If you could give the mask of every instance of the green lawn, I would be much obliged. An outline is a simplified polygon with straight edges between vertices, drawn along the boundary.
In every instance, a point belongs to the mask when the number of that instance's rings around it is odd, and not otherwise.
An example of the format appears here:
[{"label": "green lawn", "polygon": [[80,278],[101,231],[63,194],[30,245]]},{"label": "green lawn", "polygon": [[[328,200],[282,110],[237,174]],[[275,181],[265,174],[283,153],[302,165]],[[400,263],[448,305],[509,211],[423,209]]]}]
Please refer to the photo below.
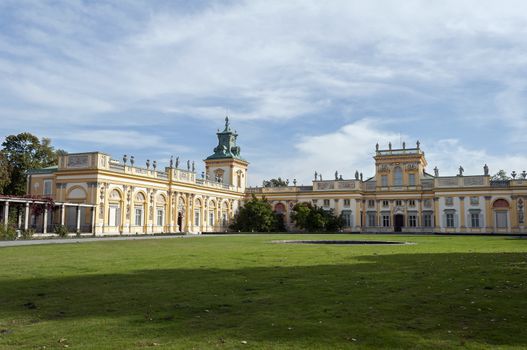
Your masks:
[{"label": "green lawn", "polygon": [[[229,349],[411,348],[430,349],[527,349],[527,239],[500,237],[391,236],[371,235],[244,235],[232,237],[200,237],[179,239],[109,242],[0,248],[0,349],[130,349],[134,348]],[[364,239],[384,239],[410,241],[418,244],[397,246],[350,246],[271,244],[270,240],[299,238]]]}]

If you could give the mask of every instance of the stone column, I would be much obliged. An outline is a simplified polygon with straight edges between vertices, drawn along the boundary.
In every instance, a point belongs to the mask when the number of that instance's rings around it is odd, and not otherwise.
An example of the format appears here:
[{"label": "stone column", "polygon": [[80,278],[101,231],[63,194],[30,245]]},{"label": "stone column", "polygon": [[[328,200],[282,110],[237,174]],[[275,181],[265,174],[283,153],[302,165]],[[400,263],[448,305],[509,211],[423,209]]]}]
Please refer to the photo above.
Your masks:
[{"label": "stone column", "polygon": [[47,232],[48,213],[49,210],[46,205],[43,213],[43,233],[46,234]]},{"label": "stone column", "polygon": [[366,227],[366,202],[365,200],[361,200],[362,207],[362,211],[361,215],[362,219],[362,228]]},{"label": "stone column", "polygon": [[6,229],[8,228],[9,220],[9,201],[6,201],[4,205],[4,228]]},{"label": "stone column", "polygon": [[28,230],[29,226],[29,210],[30,212],[29,206],[29,202],[26,202],[25,209],[25,214],[24,229],[27,230]]},{"label": "stone column", "polygon": [[65,224],[65,204],[63,204],[61,205],[60,214],[60,223],[63,227]]},{"label": "stone column", "polygon": [[460,202],[459,209],[460,221],[459,219],[460,225],[460,230],[461,232],[465,232],[466,231],[465,214],[465,200],[464,202],[465,197],[464,196],[460,196],[459,198]]},{"label": "stone column", "polygon": [[382,226],[381,225],[380,208],[382,202],[378,200],[375,200],[376,218],[375,223],[376,227]]},{"label": "stone column", "polygon": [[80,228],[81,216],[81,207],[79,206],[77,206],[76,211],[76,233],[80,233]]},{"label": "stone column", "polygon": [[517,210],[518,210],[517,205],[517,196],[512,194],[511,199],[510,218],[510,222],[511,232],[515,232],[519,229]]},{"label": "stone column", "polygon": [[92,209],[91,218],[92,233],[95,237],[96,233],[96,220],[97,206],[95,206],[90,209]]},{"label": "stone column", "polygon": [[362,231],[362,226],[360,225],[361,211],[360,213],[361,208],[360,207],[360,199],[354,199],[355,203],[355,226],[359,229],[357,230]]},{"label": "stone column", "polygon": [[167,200],[165,210],[165,224],[163,230],[164,231],[165,231],[165,227],[168,232],[168,233],[172,233],[173,228],[172,219],[173,213],[172,211],[173,207],[172,202],[173,204],[172,191],[168,190],[170,191],[167,191]]},{"label": "stone column", "polygon": [[492,197],[490,196],[485,196],[485,213],[486,231],[489,232],[493,232],[492,221],[492,211],[491,204],[490,202]]},{"label": "stone column", "polygon": [[[423,229],[423,220],[422,216],[423,208],[423,200],[421,199],[417,199],[418,209],[418,214],[416,220],[416,225],[421,232]],[[416,178],[418,178],[417,175]]]},{"label": "stone column", "polygon": [[439,207],[439,197],[435,197],[433,198],[434,206],[434,221],[433,225],[434,227],[434,231],[437,232],[441,230],[441,225]]}]

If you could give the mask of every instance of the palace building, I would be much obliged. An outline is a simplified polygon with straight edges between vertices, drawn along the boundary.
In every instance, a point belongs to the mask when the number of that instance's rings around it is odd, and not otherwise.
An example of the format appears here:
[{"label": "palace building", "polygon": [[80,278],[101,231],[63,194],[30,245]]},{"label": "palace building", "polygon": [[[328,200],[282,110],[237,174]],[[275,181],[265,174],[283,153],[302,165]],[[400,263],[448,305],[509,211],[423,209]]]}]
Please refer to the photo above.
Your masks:
[{"label": "palace building", "polygon": [[[145,167],[136,165],[133,157],[124,156],[121,161],[101,152],[78,153],[61,156],[57,167],[31,170],[28,174],[28,193],[35,198],[29,199],[0,197],[3,222],[7,225],[11,205],[18,208],[18,227],[33,228],[39,233],[50,234],[57,225],[64,225],[71,233],[103,235],[169,233],[180,232],[193,233],[226,231],[238,207],[253,195],[267,198],[276,212],[282,212],[287,229],[295,231],[295,227],[290,217],[295,203],[308,202],[343,216],[347,232],[472,233],[527,233],[526,218],[527,183],[526,171],[510,180],[493,181],[485,164],[481,175],[464,175],[462,167],[456,176],[440,176],[436,167],[433,175],[426,171],[427,161],[418,141],[415,148],[391,149],[380,149],[377,144],[374,158],[376,171],[372,177],[365,178],[357,172],[354,179],[344,179],[336,173],[334,180],[324,180],[316,174],[311,186],[295,186],[246,188],[248,162],[241,157],[240,147],[236,145],[237,137],[226,118],[224,130],[217,133],[218,144],[213,153],[204,160],[206,171],[199,175],[195,172],[195,165],[187,161],[183,170],[178,158],[161,170],[155,162],[147,161]],[[30,206],[46,204],[39,197],[53,197],[53,205],[35,215]]]},{"label": "palace building", "polygon": [[462,166],[457,176],[439,176],[438,168],[434,168],[434,176],[426,172],[427,161],[418,141],[415,148],[407,148],[403,142],[403,149],[392,149],[391,144],[388,149],[381,150],[377,144],[374,158],[376,173],[372,177],[364,179],[357,172],[354,179],[348,180],[335,174],[335,180],[323,180],[316,175],[311,186],[294,186],[270,188],[248,188],[247,192],[270,200],[276,211],[284,214],[286,225],[289,229],[295,229],[291,219],[291,210],[297,202],[308,202],[343,216],[346,223],[345,231],[354,232],[398,232],[423,233],[527,233],[526,222],[527,179],[525,170],[519,177],[510,180],[492,181],[486,164],[483,168],[483,175],[464,176]]}]

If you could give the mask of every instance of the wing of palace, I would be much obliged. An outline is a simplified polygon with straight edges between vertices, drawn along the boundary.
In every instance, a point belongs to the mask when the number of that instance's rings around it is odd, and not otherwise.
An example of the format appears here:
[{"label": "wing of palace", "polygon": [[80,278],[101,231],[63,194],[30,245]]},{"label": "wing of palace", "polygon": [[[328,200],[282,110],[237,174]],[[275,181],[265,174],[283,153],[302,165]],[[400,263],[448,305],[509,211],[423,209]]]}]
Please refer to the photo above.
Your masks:
[{"label": "wing of palace", "polygon": [[[31,170],[28,174],[28,198],[0,196],[3,224],[15,220],[20,228],[31,228],[43,235],[52,233],[59,224],[70,232],[103,235],[167,233],[181,232],[193,233],[226,231],[237,209],[253,195],[268,198],[276,212],[282,213],[288,230],[296,230],[291,218],[292,209],[297,202],[308,202],[342,216],[345,222],[344,231],[352,232],[479,233],[527,233],[526,222],[527,179],[525,171],[509,180],[492,181],[486,164],[479,175],[465,175],[462,166],[454,176],[440,176],[436,167],[431,175],[426,171],[427,161],[418,141],[415,148],[391,149],[380,149],[378,144],[375,151],[375,175],[365,178],[357,171],[352,179],[345,179],[337,173],[332,180],[323,180],[322,175],[315,173],[311,186],[297,186],[271,187],[246,188],[248,162],[241,157],[236,132],[232,130],[227,117],[224,130],[217,133],[218,143],[213,154],[205,159],[205,171],[199,175],[195,170],[195,163],[171,158],[168,166],[160,169],[156,162],[147,161],[144,166],[138,166],[132,156],[116,160],[101,152],[78,153],[62,155],[56,167]],[[32,208],[39,205],[46,209],[36,213]]]}]

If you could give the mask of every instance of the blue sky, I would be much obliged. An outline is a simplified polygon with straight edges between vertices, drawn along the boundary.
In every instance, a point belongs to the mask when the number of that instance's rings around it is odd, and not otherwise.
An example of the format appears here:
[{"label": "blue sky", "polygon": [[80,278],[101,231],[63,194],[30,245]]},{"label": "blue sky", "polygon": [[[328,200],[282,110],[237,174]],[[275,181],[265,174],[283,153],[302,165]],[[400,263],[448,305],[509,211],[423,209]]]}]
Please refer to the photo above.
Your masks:
[{"label": "blue sky", "polygon": [[526,1],[329,1],[53,1],[0,1],[0,136],[26,131],[52,139],[55,146],[74,152],[97,150],[112,154],[118,160],[123,154],[134,155],[140,164],[149,159],[167,164],[170,155],[198,161],[209,155],[216,144],[215,130],[222,127],[227,112],[238,132],[242,154],[250,163],[249,181],[253,186],[270,177],[295,178],[308,185],[315,170],[330,179],[336,170],[351,179],[356,169],[368,176],[372,175],[375,143],[400,145],[400,139],[413,146],[418,138],[427,157],[430,171],[437,165],[441,175],[454,175],[461,164],[468,174],[480,174],[486,162],[492,172],[527,169],[527,7]]}]

